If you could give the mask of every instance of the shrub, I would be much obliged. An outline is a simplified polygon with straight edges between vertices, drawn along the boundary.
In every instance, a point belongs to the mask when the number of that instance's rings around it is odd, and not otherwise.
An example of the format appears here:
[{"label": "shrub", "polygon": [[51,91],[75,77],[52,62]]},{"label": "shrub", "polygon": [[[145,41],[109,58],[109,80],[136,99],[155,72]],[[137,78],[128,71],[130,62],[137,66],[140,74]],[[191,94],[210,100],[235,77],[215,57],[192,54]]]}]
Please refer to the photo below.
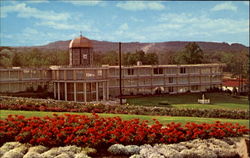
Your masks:
[{"label": "shrub", "polygon": [[167,102],[169,101],[162,101],[157,104],[159,105],[169,105],[171,104]]},{"label": "shrub", "polygon": [[0,109],[15,110],[39,111],[67,112],[77,112],[100,113],[104,113],[127,114],[150,115],[173,116],[179,116],[196,117],[219,118],[243,119],[249,119],[249,110],[239,110],[233,109],[235,110],[223,109],[205,109],[183,108],[168,108],[172,106],[170,104],[166,107],[151,107],[136,106],[122,105],[124,106],[116,105],[105,105],[100,103],[96,104],[74,102],[58,101],[50,99],[45,100],[43,99],[35,99],[16,97],[0,97]]}]

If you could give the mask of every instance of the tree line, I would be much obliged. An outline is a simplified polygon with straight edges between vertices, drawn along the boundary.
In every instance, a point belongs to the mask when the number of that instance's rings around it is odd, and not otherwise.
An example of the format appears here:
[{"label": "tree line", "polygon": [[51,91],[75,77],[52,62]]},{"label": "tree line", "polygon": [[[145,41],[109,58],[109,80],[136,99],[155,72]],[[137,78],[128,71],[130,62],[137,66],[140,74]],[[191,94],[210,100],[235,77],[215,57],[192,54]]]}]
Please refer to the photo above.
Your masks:
[{"label": "tree line", "polygon": [[[234,75],[234,76],[241,75],[245,78],[247,78],[249,71],[249,52],[245,50],[237,52],[226,52],[222,51],[210,52],[205,52],[200,48],[198,44],[194,42],[189,42],[182,51],[174,52],[162,52],[164,53],[154,52],[146,53],[141,50],[134,52],[130,52],[122,53],[122,64],[128,66],[137,64],[137,61],[141,61],[145,65],[168,64],[190,64],[213,63],[225,63],[224,71],[228,72]],[[0,67],[14,67],[18,66],[23,67],[47,67],[51,65],[69,65],[69,55],[68,50],[43,49],[39,48],[2,48],[0,52]],[[104,52],[94,52],[94,64],[97,66],[108,64],[111,65],[118,65],[118,52],[114,51]]]}]

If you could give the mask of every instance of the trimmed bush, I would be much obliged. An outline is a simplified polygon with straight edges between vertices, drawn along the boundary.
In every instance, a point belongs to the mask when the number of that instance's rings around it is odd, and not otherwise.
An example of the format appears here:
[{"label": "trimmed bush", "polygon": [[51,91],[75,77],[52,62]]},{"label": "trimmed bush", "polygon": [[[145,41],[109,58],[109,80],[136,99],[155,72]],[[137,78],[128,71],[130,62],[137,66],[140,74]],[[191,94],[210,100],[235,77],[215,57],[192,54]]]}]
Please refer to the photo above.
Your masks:
[{"label": "trimmed bush", "polygon": [[41,99],[35,99],[15,97],[0,97],[0,109],[11,110],[15,110],[38,111],[42,111],[65,112],[76,112],[99,113],[103,113],[124,114],[128,114],[149,115],[172,116],[181,116],[194,117],[217,118],[242,119],[249,119],[249,110],[240,110],[218,109],[205,109],[183,108],[179,108],[157,107],[148,107],[138,106],[122,105],[124,106],[116,105],[106,105],[98,103],[99,104],[92,104],[88,103],[88,104],[76,102],[59,101],[48,99],[49,100]]}]

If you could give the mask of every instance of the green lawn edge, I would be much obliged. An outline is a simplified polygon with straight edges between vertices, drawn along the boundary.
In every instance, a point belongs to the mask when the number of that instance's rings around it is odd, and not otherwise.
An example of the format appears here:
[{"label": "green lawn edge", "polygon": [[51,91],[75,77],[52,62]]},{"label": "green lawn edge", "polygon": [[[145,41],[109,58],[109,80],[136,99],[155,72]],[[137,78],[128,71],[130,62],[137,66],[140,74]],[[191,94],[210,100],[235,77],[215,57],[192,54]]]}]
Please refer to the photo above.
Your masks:
[{"label": "green lawn edge", "polygon": [[[184,124],[188,122],[203,123],[213,123],[216,121],[226,122],[233,123],[238,123],[247,127],[248,129],[249,127],[249,120],[237,119],[232,119],[212,118],[192,117],[183,117],[163,116],[156,116],[142,115],[138,115],[118,114],[114,114],[98,113],[99,116],[104,117],[114,117],[118,116],[125,120],[135,119],[148,120],[151,125],[153,122],[152,118],[153,119],[157,119],[160,123],[165,124],[172,122],[175,122]],[[22,115],[26,117],[38,117],[51,116],[54,114],[62,115],[65,114],[84,115],[91,115],[91,113],[84,113],[64,112],[54,112],[34,111],[28,111],[8,110],[0,110],[0,119],[4,119],[9,115]]]},{"label": "green lawn edge", "polygon": [[168,106],[175,108],[185,108],[204,109],[216,109],[243,110],[249,110],[249,102],[247,96],[234,96],[223,93],[207,93],[205,94],[206,98],[209,98],[211,103],[209,104],[203,104],[203,105],[198,103],[197,100],[201,98],[201,94],[199,93],[195,93],[191,94],[186,94],[172,95],[152,96],[148,96],[131,98],[127,98],[127,100],[128,104],[132,105],[141,106],[160,106],[164,107],[164,105],[159,105],[159,103],[165,102],[171,104]]}]

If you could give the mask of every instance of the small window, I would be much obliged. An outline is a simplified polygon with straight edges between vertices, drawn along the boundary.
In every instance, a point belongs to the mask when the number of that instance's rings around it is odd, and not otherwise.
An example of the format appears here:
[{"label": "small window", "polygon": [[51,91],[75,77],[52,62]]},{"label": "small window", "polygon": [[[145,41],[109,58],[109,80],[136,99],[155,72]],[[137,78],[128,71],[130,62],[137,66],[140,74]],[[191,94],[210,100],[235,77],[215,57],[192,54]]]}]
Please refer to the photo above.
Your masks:
[{"label": "small window", "polygon": [[102,70],[98,70],[97,73],[98,76],[102,76]]},{"label": "small window", "polygon": [[173,92],[173,87],[169,87],[168,90],[169,92]]},{"label": "small window", "polygon": [[134,75],[134,69],[128,69],[128,75]]},{"label": "small window", "polygon": [[86,77],[95,77],[95,74],[87,72],[86,75]]},{"label": "small window", "polygon": [[158,74],[158,68],[154,68],[154,74]]},{"label": "small window", "polygon": [[169,77],[169,83],[173,83],[173,77]]},{"label": "small window", "polygon": [[183,67],[180,68],[180,73],[186,73],[186,69]]},{"label": "small window", "polygon": [[83,54],[83,59],[87,59],[87,54]]},{"label": "small window", "polygon": [[191,85],[191,90],[196,91],[200,88],[199,87],[198,85],[193,85],[192,87]]},{"label": "small window", "polygon": [[163,74],[163,68],[158,68],[159,74]]},{"label": "small window", "polygon": [[163,74],[163,68],[154,68],[154,74]]}]

